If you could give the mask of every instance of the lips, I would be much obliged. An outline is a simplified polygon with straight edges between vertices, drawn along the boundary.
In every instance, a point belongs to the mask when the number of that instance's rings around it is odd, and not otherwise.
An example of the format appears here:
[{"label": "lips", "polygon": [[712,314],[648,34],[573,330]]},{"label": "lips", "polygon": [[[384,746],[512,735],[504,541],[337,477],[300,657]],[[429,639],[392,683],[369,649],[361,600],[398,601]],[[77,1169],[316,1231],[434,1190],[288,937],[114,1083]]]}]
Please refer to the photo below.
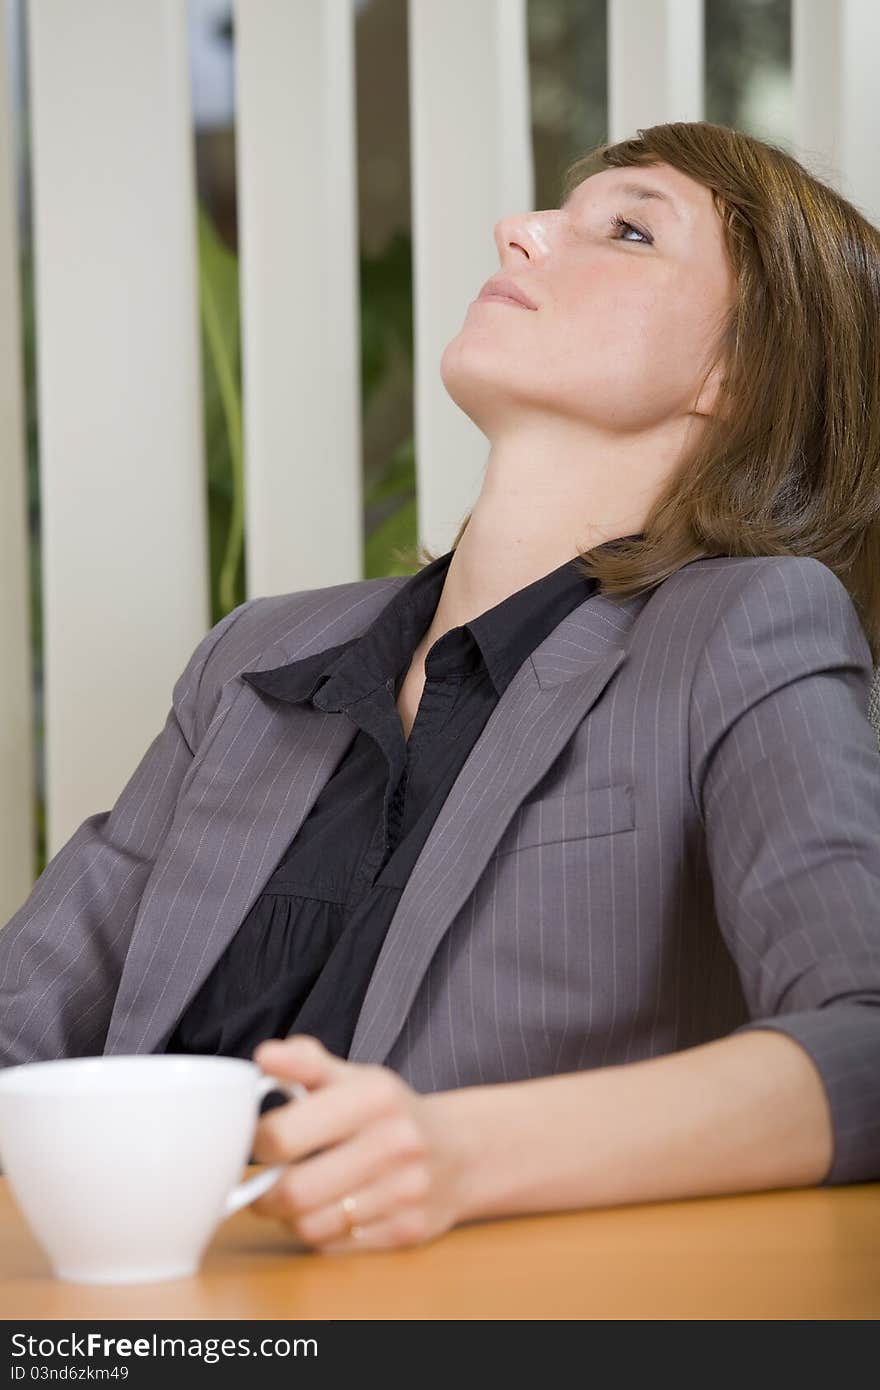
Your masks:
[{"label": "lips", "polygon": [[512,278],[504,276],[492,276],[483,286],[477,299],[497,299],[503,302],[512,302],[528,309],[534,310],[538,307]]}]

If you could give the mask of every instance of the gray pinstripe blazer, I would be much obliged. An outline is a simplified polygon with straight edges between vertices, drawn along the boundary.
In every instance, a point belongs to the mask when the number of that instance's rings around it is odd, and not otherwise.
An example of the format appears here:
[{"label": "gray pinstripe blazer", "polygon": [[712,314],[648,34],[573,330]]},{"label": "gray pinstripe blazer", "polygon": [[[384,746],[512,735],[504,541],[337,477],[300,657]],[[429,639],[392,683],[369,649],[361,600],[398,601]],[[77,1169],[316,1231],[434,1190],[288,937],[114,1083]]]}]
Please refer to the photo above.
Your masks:
[{"label": "gray pinstripe blazer", "polygon": [[[621,601],[596,593],[562,620],[522,665],[489,719],[438,816],[399,902],[366,994],[349,1055],[353,1060],[385,1063],[422,1092],[618,1064],[682,1049],[752,1026],[782,1030],[806,1048],[827,1088],[836,1147],[824,1184],[880,1178],[880,757],[867,711],[873,664],[866,638],[848,592],[828,567],[811,558],[719,558],[689,563],[649,594]],[[25,903],[0,933],[0,1064],[87,1054],[156,1052],[228,943],[357,731],[344,714],[273,701],[239,677],[330,647],[362,632],[407,577],[395,576],[248,600],[205,635],[176,683],[167,719],[110,811],[90,815],[46,867]]]}]

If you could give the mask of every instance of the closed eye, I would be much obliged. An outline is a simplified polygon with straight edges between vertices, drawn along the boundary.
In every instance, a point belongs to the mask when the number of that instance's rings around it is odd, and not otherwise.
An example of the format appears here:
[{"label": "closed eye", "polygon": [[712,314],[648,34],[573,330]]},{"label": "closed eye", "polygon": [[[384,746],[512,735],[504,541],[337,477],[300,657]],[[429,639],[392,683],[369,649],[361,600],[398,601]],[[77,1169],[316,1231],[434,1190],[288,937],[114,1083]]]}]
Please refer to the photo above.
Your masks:
[{"label": "closed eye", "polygon": [[[650,234],[619,215],[615,215],[612,219],[612,225],[618,227],[625,227],[638,233],[638,235],[644,238],[643,244],[653,244],[653,238]],[[628,240],[621,236],[614,239],[618,240]]]}]

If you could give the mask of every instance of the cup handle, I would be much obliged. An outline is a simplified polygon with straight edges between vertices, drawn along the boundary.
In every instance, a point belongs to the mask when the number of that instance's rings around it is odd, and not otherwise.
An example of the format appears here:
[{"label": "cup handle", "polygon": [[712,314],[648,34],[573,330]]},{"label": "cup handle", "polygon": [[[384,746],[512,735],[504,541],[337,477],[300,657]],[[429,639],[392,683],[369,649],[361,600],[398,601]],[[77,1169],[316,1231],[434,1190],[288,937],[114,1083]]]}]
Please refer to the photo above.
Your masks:
[{"label": "cup handle", "polygon": [[[237,1185],[226,1197],[221,1219],[225,1219],[266,1192],[288,1168],[289,1164],[279,1164],[267,1167],[261,1172]],[[261,1101],[271,1090],[279,1090],[290,1098],[301,1100],[307,1098],[308,1092],[304,1086],[296,1082],[265,1075],[258,1082],[256,1100]]]}]

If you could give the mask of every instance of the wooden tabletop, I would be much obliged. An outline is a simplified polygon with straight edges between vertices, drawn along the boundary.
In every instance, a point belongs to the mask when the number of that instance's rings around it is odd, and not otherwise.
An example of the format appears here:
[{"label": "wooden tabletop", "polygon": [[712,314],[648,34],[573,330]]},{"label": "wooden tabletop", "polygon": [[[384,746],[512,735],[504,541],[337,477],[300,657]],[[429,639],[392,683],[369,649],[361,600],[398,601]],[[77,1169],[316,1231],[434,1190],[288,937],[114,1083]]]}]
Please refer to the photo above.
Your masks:
[{"label": "wooden tabletop", "polygon": [[424,1245],[393,1251],[365,1251],[350,1255],[321,1255],[297,1246],[292,1235],[279,1224],[244,1210],[219,1226],[199,1273],[190,1279],[115,1288],[57,1282],[10,1194],[7,1180],[0,1178],[0,1307],[4,1320],[17,1319],[512,1319],[874,1319],[880,1316],[880,1184],[801,1189],[513,1218],[465,1224]]}]

